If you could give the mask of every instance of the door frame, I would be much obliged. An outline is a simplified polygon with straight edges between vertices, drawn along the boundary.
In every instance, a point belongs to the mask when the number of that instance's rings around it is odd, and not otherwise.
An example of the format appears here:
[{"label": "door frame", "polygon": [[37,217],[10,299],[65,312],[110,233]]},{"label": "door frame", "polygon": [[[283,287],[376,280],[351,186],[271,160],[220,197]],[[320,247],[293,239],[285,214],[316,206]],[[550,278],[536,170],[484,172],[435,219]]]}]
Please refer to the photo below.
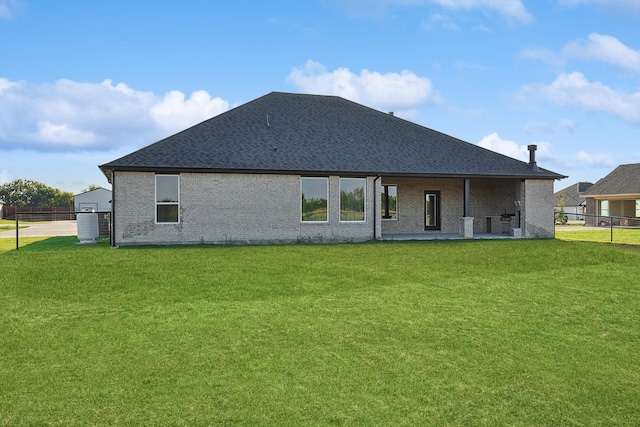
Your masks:
[{"label": "door frame", "polygon": [[[424,202],[424,215],[423,217],[424,221],[425,231],[441,230],[441,190],[425,190],[423,202]],[[427,198],[429,196],[433,196],[435,206],[431,206],[428,211],[428,207]],[[431,225],[427,225],[427,214],[436,219],[435,224]]]}]

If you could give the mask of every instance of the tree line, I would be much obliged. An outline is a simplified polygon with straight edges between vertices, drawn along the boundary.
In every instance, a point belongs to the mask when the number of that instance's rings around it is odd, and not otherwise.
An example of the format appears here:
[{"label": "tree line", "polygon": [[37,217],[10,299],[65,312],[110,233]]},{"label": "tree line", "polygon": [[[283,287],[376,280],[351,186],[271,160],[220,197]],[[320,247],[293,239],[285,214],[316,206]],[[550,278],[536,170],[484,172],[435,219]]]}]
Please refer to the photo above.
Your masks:
[{"label": "tree line", "polygon": [[8,206],[26,207],[29,206],[54,207],[72,207],[74,203],[74,195],[70,192],[66,192],[56,188],[50,187],[45,184],[35,181],[29,180],[17,179],[0,186],[0,199]]}]

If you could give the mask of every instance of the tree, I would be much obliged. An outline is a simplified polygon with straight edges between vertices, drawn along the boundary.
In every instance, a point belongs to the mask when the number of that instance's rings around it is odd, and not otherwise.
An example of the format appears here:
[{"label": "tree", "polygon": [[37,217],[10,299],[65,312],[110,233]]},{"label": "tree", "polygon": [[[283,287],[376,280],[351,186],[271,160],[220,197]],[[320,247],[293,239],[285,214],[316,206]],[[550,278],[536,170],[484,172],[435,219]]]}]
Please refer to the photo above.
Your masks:
[{"label": "tree", "polygon": [[73,206],[74,197],[71,192],[65,192],[58,189],[50,187],[42,183],[30,180],[18,179],[0,186],[0,199],[4,200],[5,204],[9,206],[31,206],[54,207],[69,207]]},{"label": "tree", "polygon": [[565,213],[564,206],[565,208],[565,202],[564,198],[560,198],[559,202],[558,200],[558,205],[559,209],[555,211],[555,223],[564,225],[568,223],[568,218],[566,214]]},{"label": "tree", "polygon": [[89,185],[89,186],[81,191],[81,193],[83,193],[91,191],[102,188],[100,185],[92,184]]}]

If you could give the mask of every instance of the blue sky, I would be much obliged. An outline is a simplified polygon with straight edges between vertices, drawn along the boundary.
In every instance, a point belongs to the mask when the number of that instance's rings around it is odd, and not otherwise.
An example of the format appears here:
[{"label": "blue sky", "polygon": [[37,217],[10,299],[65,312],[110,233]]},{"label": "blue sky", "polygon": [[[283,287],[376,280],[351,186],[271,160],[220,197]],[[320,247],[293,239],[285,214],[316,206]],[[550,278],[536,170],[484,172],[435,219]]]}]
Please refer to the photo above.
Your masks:
[{"label": "blue sky", "polygon": [[570,177],[555,184],[557,190],[579,181],[597,181],[620,164],[640,162],[640,0],[286,0],[282,1],[116,0],[0,0],[0,184],[19,178],[32,179],[76,194],[92,183],[110,188],[97,166],[272,91],[338,95],[499,152],[527,161],[527,144],[538,144],[538,165]]}]

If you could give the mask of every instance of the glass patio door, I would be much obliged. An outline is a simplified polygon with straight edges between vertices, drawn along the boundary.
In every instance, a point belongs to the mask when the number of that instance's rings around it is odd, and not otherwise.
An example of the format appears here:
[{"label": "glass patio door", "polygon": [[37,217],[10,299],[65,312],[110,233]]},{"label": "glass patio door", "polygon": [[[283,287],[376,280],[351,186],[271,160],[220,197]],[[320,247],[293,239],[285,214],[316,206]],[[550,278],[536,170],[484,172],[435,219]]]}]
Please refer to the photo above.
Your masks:
[{"label": "glass patio door", "polygon": [[440,202],[440,191],[425,191],[425,230],[440,230],[441,215]]}]

